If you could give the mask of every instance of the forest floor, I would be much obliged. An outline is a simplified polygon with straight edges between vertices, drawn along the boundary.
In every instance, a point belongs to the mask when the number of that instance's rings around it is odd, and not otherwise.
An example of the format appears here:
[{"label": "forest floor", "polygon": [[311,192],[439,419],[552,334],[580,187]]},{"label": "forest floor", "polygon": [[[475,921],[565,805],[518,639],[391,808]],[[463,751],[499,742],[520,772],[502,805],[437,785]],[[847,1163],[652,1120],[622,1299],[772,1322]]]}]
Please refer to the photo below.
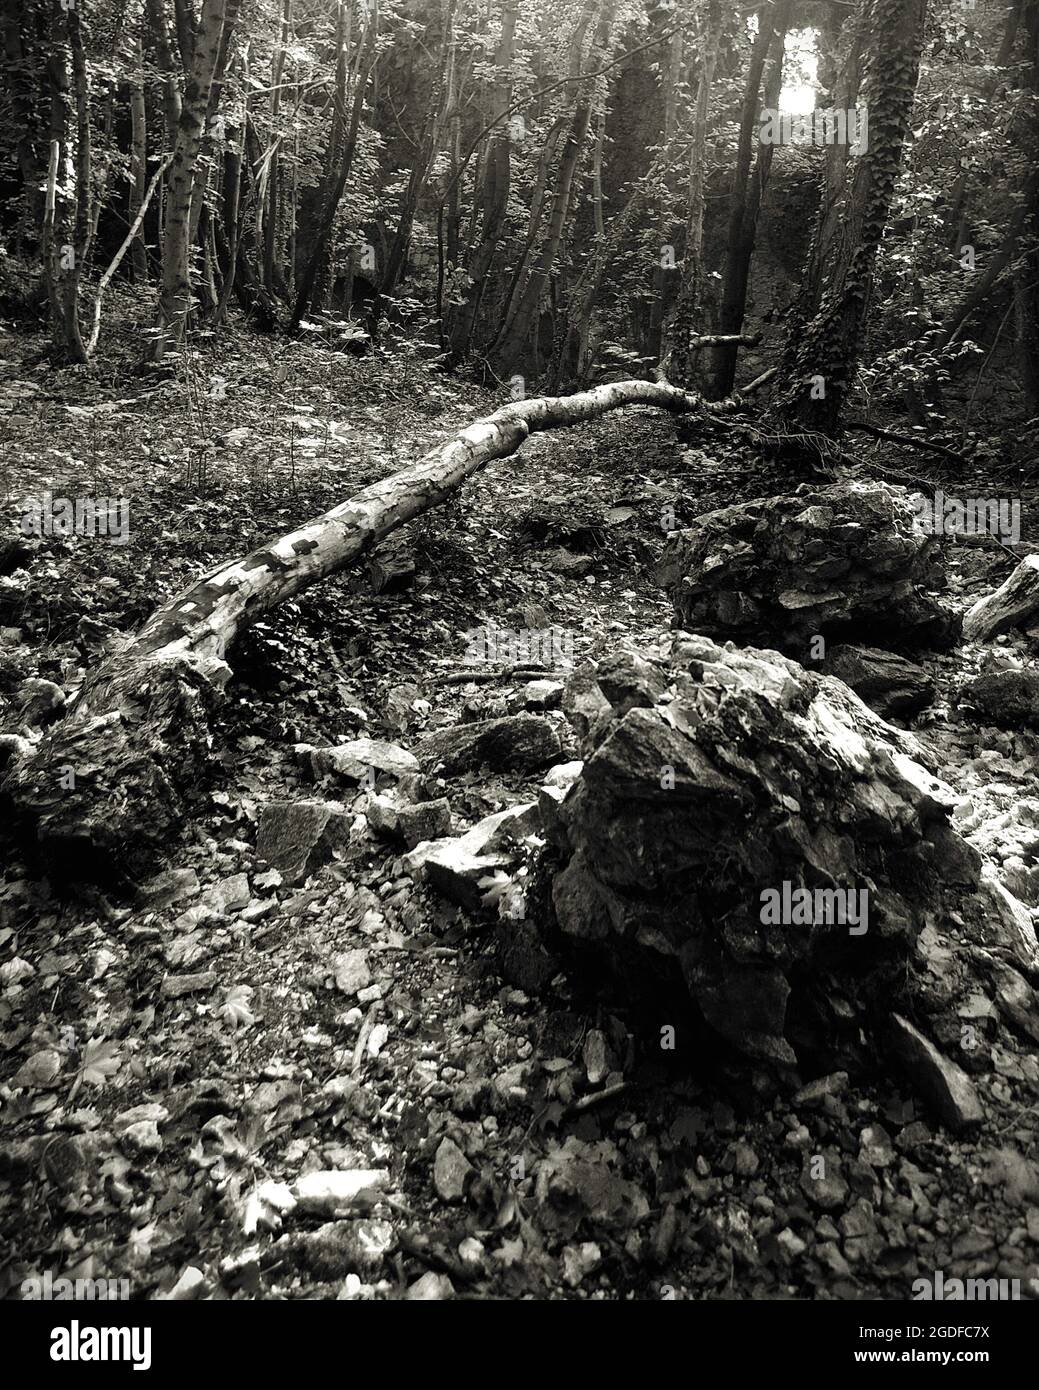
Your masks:
[{"label": "forest floor", "polygon": [[[516,631],[554,625],[574,633],[575,661],[649,640],[672,616],[653,575],[665,505],[683,522],[711,508],[784,489],[784,479],[720,436],[683,444],[670,417],[642,409],[534,440],[470,480],[456,499],[407,527],[419,574],[407,591],[374,597],[364,576],[349,571],[277,610],[238,645],[211,777],[192,822],[155,870],[181,870],[173,879],[100,891],[36,877],[9,843],[0,892],[0,1293],[13,1298],[31,1275],[127,1279],[132,1297],[395,1298],[906,1298],[917,1275],[1020,1278],[1024,1297],[1039,1297],[1039,1169],[1035,1166],[1039,1061],[989,1053],[972,1070],[994,1118],[970,1140],[949,1136],[885,1072],[780,1095],[766,1076],[703,1044],[666,1056],[655,1046],[660,1025],[562,972],[534,993],[504,975],[499,945],[507,884],[471,914],[414,885],[396,847],[368,828],[365,793],[337,792],[355,818],[350,847],[300,889],[285,886],[256,855],[256,816],[266,800],[315,796],[294,747],[366,736],[411,745],[425,730],[506,712],[516,678],[461,680],[468,632],[490,621]],[[129,543],[35,539],[23,567],[0,577],[0,700],[31,675],[74,689],[86,667],[196,573],[308,518],[403,464],[504,399],[405,359],[341,357],[318,344],[230,336],[201,347],[190,368],[158,382],[126,373],[139,346],[128,323],[107,349],[108,370],[57,370],[21,351],[0,376],[0,449],[6,522],[15,530],[23,495],[130,497]],[[998,864],[1039,824],[1039,745],[1033,736],[977,726],[950,696],[985,657],[967,646],[922,660],[939,682],[939,700],[911,725],[940,753],[944,777],[963,794],[957,820]],[[540,779],[483,772],[444,781],[456,832],[496,810],[535,799]],[[884,458],[960,495],[1023,496],[1017,464],[990,462],[954,484],[922,454],[886,451]],[[964,605],[1005,579],[1015,558],[997,546],[948,545],[950,589]],[[839,1152],[841,1176],[825,1192],[805,1178],[806,1154]],[[578,754],[561,712],[550,711],[568,758]],[[1024,638],[998,647],[1033,662]],[[553,517],[547,538],[528,522]]]}]

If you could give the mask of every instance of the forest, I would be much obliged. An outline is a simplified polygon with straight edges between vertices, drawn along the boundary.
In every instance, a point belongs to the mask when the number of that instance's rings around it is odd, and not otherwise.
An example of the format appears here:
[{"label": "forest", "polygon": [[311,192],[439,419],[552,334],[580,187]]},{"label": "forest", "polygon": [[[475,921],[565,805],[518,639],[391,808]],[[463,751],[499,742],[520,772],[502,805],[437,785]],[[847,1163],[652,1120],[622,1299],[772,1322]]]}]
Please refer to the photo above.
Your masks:
[{"label": "forest", "polygon": [[[1011,1304],[1039,1299],[1039,539],[1039,0],[0,0],[0,1306],[103,1299],[124,1330],[29,1320],[12,1331],[33,1358],[187,1368],[178,1302],[677,1301],[699,1304],[707,1346],[743,1312],[804,1302],[835,1366],[907,1322],[900,1358],[946,1363],[988,1355],[932,1342],[943,1322],[990,1323],[1000,1351],[1023,1332]],[[745,1364],[770,1368],[770,1347],[747,1342]]]}]

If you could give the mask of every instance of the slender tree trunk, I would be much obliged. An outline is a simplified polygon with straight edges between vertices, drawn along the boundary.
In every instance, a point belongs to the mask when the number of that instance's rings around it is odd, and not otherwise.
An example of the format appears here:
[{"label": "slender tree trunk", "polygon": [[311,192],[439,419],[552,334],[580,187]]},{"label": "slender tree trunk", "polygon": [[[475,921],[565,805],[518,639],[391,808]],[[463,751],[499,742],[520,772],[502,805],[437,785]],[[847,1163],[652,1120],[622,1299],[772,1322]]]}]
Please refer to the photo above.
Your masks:
[{"label": "slender tree trunk", "polygon": [[[87,359],[78,321],[79,288],[83,255],[89,231],[89,170],[90,148],[89,103],[78,13],[63,10],[59,0],[52,0],[49,52],[47,68],[50,99],[50,158],[46,188],[43,233],[45,280],[49,298],[53,345],[59,356],[80,363]],[[70,57],[75,77],[75,104],[77,123],[76,158],[73,162],[71,131],[73,105],[69,76]]]},{"label": "slender tree trunk", "polygon": [[[745,314],[747,293],[761,203],[770,175],[774,146],[758,141],[752,177],[743,176],[743,137],[746,126],[741,124],[741,143],[736,177],[742,181],[734,196],[730,216],[725,270],[717,329],[720,334],[737,336],[741,333]],[[759,15],[759,22],[772,31],[765,58],[771,56],[771,69],[765,87],[765,106],[772,111],[777,108],[782,85],[785,43],[793,8],[793,0],[779,0],[775,10],[768,10]],[[739,341],[721,344],[714,349],[712,395],[723,398],[731,391],[735,378]]]},{"label": "slender tree trunk", "polygon": [[662,373],[677,385],[686,387],[692,379],[693,353],[690,344],[698,312],[703,277],[702,260],[705,202],[705,163],[709,106],[723,27],[723,11],[720,0],[710,0],[705,16],[689,154],[687,208],[681,281],[676,298],[663,324],[661,363]]},{"label": "slender tree trunk", "polygon": [[[480,240],[468,263],[469,289],[456,317],[453,338],[453,353],[456,360],[464,358],[472,338],[487,280],[506,225],[511,177],[511,138],[507,121],[502,121],[494,130],[482,165],[479,197],[482,217]],[[509,72],[513,58],[515,29],[519,6],[517,0],[507,0],[502,15],[502,27],[495,58],[496,78],[491,90],[488,111],[491,120],[499,117],[511,105],[512,93]]]},{"label": "slender tree trunk", "polygon": [[885,229],[911,118],[923,42],[927,0],[872,0],[869,13],[870,53],[865,89],[869,120],[867,148],[858,155],[843,208],[844,249],[829,278],[817,313],[797,341],[790,343],[795,369],[793,384],[777,403],[776,412],[789,424],[833,435],[837,429],[842,408],[853,379],[868,305],[877,250]]},{"label": "slender tree trunk", "polygon": [[[527,350],[527,343],[561,246],[571,202],[572,187],[590,125],[594,87],[588,91],[590,84],[582,84],[558,172],[552,210],[542,251],[516,306],[512,321],[504,326],[497,352],[502,368],[507,372],[518,366]],[[601,11],[591,52],[591,66],[595,67],[595,58],[607,48],[615,6],[612,0],[606,0]]]},{"label": "slender tree trunk", "polygon": [[[170,174],[165,232],[163,248],[159,322],[151,360],[161,360],[168,340],[178,345],[183,339],[192,303],[192,289],[189,262],[193,196],[198,163],[213,80],[217,69],[226,21],[233,26],[239,0],[204,0],[198,32],[190,42],[192,53],[191,65],[185,89]],[[181,34],[182,52],[185,40]]]},{"label": "slender tree trunk", "polygon": [[[275,269],[278,246],[281,188],[280,159],[278,147],[276,145],[271,155],[268,171],[268,195],[264,229],[264,251],[263,282],[270,293],[275,291]],[[273,88],[271,117],[272,139],[276,141],[279,137],[278,125],[281,107],[281,87],[292,20],[292,0],[283,0],[279,41],[272,69],[272,82]]]},{"label": "slender tree trunk", "polygon": [[[147,186],[147,127],[145,99],[143,45],[139,30],[133,41],[134,69],[130,85],[131,134],[129,221],[133,224],[143,203]],[[132,243],[132,260],[134,279],[137,284],[145,284],[148,279],[148,263],[145,232],[142,223]]]},{"label": "slender tree trunk", "polygon": [[290,329],[296,331],[309,309],[316,278],[326,255],[336,216],[352,167],[368,81],[376,69],[379,14],[377,0],[373,0],[365,31],[360,40],[349,123],[337,177],[325,200],[309,257],[299,278]]}]

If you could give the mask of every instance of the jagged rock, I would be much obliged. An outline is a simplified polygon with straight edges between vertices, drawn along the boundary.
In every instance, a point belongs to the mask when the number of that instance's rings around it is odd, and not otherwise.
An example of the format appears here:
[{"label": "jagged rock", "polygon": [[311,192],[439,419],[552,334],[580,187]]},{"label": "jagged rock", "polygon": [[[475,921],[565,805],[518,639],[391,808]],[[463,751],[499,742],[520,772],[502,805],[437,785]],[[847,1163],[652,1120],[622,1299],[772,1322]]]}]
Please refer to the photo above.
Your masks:
[{"label": "jagged rock", "polygon": [[452,820],[450,803],[445,797],[433,800],[423,801],[400,807],[398,811],[398,830],[410,850],[421,843],[450,835]]},{"label": "jagged rock", "polygon": [[884,640],[894,629],[900,639],[943,644],[955,639],[958,619],[927,592],[945,586],[938,538],[923,531],[905,489],[878,482],[843,482],[821,488],[805,484],[789,495],[747,502],[704,515],[690,528],[670,534],[658,573],[674,602],[677,626],[714,637],[760,642],[808,660],[812,638],[821,635],[848,640]]},{"label": "jagged rock", "polygon": [[558,708],[564,688],[564,682],[547,679],[539,679],[530,681],[513,694],[509,700],[510,709],[517,711],[536,711],[543,712]]},{"label": "jagged rock", "polygon": [[791,992],[812,981],[813,1016],[798,1017],[799,1028],[826,1028],[829,995],[840,995],[844,1018],[886,1013],[905,982],[917,934],[952,894],[949,907],[975,903],[979,941],[990,931],[1029,970],[1036,945],[1026,910],[979,872],[980,859],[947,825],[955,794],[926,768],[927,756],[914,738],[881,721],[841,682],[805,670],[776,652],[732,649],[680,632],[665,637],[643,657],[616,658],[607,665],[608,715],[597,716],[584,740],[584,767],[559,808],[566,863],[554,876],[552,895],[559,926],[569,936],[594,945],[632,990],[647,973],[682,978],[710,1026],[751,1056],[792,1064],[787,1014]]},{"label": "jagged rock", "polygon": [[57,684],[45,679],[31,677],[24,680],[14,692],[13,701],[23,722],[31,728],[47,724],[60,717],[66,701],[65,693]]},{"label": "jagged rock", "polygon": [[894,715],[907,716],[918,712],[934,701],[936,688],[933,678],[918,665],[902,657],[878,648],[841,645],[831,649],[821,667],[823,672],[839,679],[853,689],[860,699],[885,718]]},{"label": "jagged rock", "polygon": [[392,798],[383,795],[373,796],[368,797],[365,807],[365,814],[369,824],[376,833],[391,837],[397,835],[399,824],[399,809]]},{"label": "jagged rock", "polygon": [[484,889],[480,887],[481,880],[509,867],[517,858],[521,841],[538,829],[540,823],[536,805],[528,803],[504,810],[486,818],[462,836],[438,839],[420,844],[403,858],[405,871],[414,878],[428,882],[435,890],[470,910],[479,909]]},{"label": "jagged rock", "polygon": [[197,895],[200,891],[200,884],[195,868],[190,868],[167,870],[153,877],[139,887],[135,899],[137,907],[142,910],[159,911],[185,898]]},{"label": "jagged rock", "polygon": [[463,1199],[467,1185],[475,1171],[460,1148],[448,1135],[441,1140],[436,1152],[433,1171],[434,1187],[440,1199],[447,1203],[457,1203]]},{"label": "jagged rock", "polygon": [[203,893],[201,902],[218,915],[223,915],[246,907],[250,903],[251,895],[248,877],[245,873],[239,873],[214,884]]},{"label": "jagged rock", "polygon": [[422,761],[433,771],[450,777],[486,765],[497,771],[509,770],[532,771],[546,767],[559,757],[561,747],[558,734],[550,723],[534,715],[520,714],[456,726],[427,735],[419,746]]},{"label": "jagged rock", "polygon": [[365,989],[371,982],[371,973],[366,952],[362,949],[357,948],[335,954],[332,964],[336,988],[346,995],[354,995],[359,991]]},{"label": "jagged rock", "polygon": [[545,835],[555,842],[562,833],[558,812],[570,788],[580,773],[583,765],[579,759],[569,763],[557,765],[549,770],[538,794],[538,807]]},{"label": "jagged rock", "polygon": [[349,819],[340,803],[308,801],[276,801],[268,803],[261,808],[258,819],[257,854],[270,865],[280,871],[285,882],[294,886],[302,883],[307,877],[332,858],[335,847],[346,844],[349,834]]},{"label": "jagged rock", "polygon": [[1032,668],[1016,669],[1010,668],[981,674],[966,683],[959,692],[961,700],[972,706],[982,716],[998,726],[1014,729],[1024,727],[1039,728],[1039,669]]},{"label": "jagged rock", "polygon": [[334,775],[353,781],[360,781],[373,772],[384,772],[395,777],[418,773],[420,769],[418,759],[411,753],[394,743],[362,738],[327,748],[314,748],[301,744],[299,751],[308,756],[315,777]]},{"label": "jagged rock", "polygon": [[594,562],[592,556],[576,554],[562,547],[558,547],[545,552],[543,558],[544,564],[555,573],[571,578],[580,578],[588,574],[591,570]]},{"label": "jagged rock", "polygon": [[963,619],[963,637],[972,641],[985,641],[1013,627],[1026,628],[1039,619],[1039,553],[1026,557],[998,589],[976,602],[969,610]]},{"label": "jagged rock", "polygon": [[906,1019],[895,1013],[891,1017],[893,1051],[904,1067],[915,1088],[933,1107],[947,1127],[957,1132],[983,1122],[984,1113],[973,1084],[962,1069],[946,1057]]}]

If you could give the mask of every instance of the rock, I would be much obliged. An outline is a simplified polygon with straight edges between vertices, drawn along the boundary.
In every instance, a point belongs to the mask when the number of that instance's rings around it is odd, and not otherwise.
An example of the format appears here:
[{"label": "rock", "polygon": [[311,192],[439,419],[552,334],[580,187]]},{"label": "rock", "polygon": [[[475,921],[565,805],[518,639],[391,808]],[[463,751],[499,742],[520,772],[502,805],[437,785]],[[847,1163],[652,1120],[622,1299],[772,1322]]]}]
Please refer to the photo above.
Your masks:
[{"label": "rock", "polygon": [[421,766],[414,755],[398,745],[390,742],[362,738],[327,748],[308,748],[312,770],[317,777],[332,774],[358,783],[372,772],[383,772],[395,777],[419,772]]},{"label": "rock", "polygon": [[600,1084],[606,1077],[609,1071],[606,1040],[602,1030],[591,1028],[585,1036],[582,1053],[588,1083],[593,1086]]},{"label": "rock", "polygon": [[947,1127],[956,1132],[981,1124],[984,1119],[984,1112],[972,1083],[960,1067],[948,1059],[908,1021],[896,1013],[891,1016],[893,1050],[918,1093],[930,1104]]},{"label": "rock", "polygon": [[113,1129],[118,1134],[143,1121],[149,1121],[159,1125],[169,1119],[169,1110],[164,1106],[155,1102],[151,1102],[135,1106],[117,1114],[113,1122]]},{"label": "rock", "polygon": [[565,835],[559,815],[559,809],[584,766],[581,761],[559,764],[549,770],[539,791],[537,804],[545,836],[554,843],[565,841]]},{"label": "rock", "polygon": [[906,490],[882,483],[854,481],[827,486],[803,485],[791,494],[739,504],[701,516],[692,527],[669,535],[658,575],[674,602],[676,625],[708,636],[766,643],[806,661],[811,653],[811,639],[819,635],[869,643],[896,630],[900,639],[949,645],[956,635],[957,619],[926,592],[945,586],[939,539],[923,530]]},{"label": "rock", "polygon": [[12,699],[22,722],[32,728],[45,726],[60,717],[66,702],[65,694],[61,687],[46,679],[31,677],[21,682],[13,693]]},{"label": "rock", "polygon": [[467,1185],[475,1171],[469,1163],[461,1149],[449,1136],[441,1140],[436,1152],[433,1172],[434,1186],[439,1198],[446,1203],[456,1203],[463,1200]]},{"label": "rock", "polygon": [[895,715],[907,716],[916,713],[933,702],[936,690],[932,677],[918,665],[904,658],[878,648],[839,645],[830,650],[821,668],[824,673],[842,680],[870,707],[886,718]]},{"label": "rock", "polygon": [[797,1107],[803,1106],[816,1107],[826,1098],[839,1096],[847,1088],[849,1077],[847,1072],[835,1072],[812,1081],[796,1092],[792,1098],[792,1106]]},{"label": "rock", "polygon": [[421,843],[403,857],[404,870],[414,878],[427,882],[437,891],[471,911],[479,909],[483,891],[479,882],[499,870],[505,871],[516,860],[522,840],[537,830],[539,823],[536,804],[528,803],[504,810],[486,818],[462,836],[439,839]]},{"label": "rock", "polygon": [[832,1211],[843,1207],[847,1199],[849,1189],[840,1172],[840,1158],[836,1151],[830,1150],[820,1154],[805,1154],[800,1184],[802,1190],[814,1204],[826,1211]]},{"label": "rock", "polygon": [[405,1294],[405,1301],[439,1301],[453,1298],[455,1291],[449,1276],[429,1270],[409,1286]]},{"label": "rock", "polygon": [[985,641],[1014,627],[1025,628],[1039,615],[1039,553],[1026,557],[997,590],[976,602],[969,610],[963,619],[963,638],[972,641]]},{"label": "rock", "polygon": [[206,1287],[206,1280],[202,1271],[196,1267],[188,1265],[184,1270],[171,1290],[163,1296],[165,1301],[192,1301],[202,1296]]},{"label": "rock", "polygon": [[1039,728],[1039,668],[1007,669],[984,673],[967,682],[960,690],[960,699],[973,707],[985,719],[998,726],[1014,729],[1024,727]]},{"label": "rock", "polygon": [[[792,982],[819,969],[836,975],[864,1013],[896,987],[918,933],[942,901],[946,839],[961,843],[947,823],[956,795],[927,770],[918,741],[882,722],[841,682],[809,672],[775,652],[721,648],[704,638],[676,632],[631,661],[627,677],[614,658],[603,695],[611,714],[598,714],[585,738],[583,770],[558,810],[568,850],[551,892],[561,931],[598,949],[628,990],[651,989],[661,973],[683,980],[710,1025],[748,1055],[790,1064],[796,1059],[784,1032]],[[772,915],[785,883],[788,897],[795,885],[838,891],[869,911],[861,932],[820,900],[818,913],[780,926]]]},{"label": "rock", "polygon": [[503,921],[497,925],[498,958],[500,973],[508,983],[532,995],[539,995],[562,968],[559,959],[548,951],[539,929],[533,921],[524,920],[519,922]]},{"label": "rock", "polygon": [[445,797],[433,800],[421,801],[398,809],[398,830],[409,849],[414,849],[418,844],[451,835],[452,817],[450,804]]},{"label": "rock", "polygon": [[486,765],[495,771],[534,771],[548,766],[560,756],[561,748],[558,734],[546,720],[528,714],[518,714],[444,729],[426,736],[420,746],[420,755],[424,764],[439,775],[454,776]]},{"label": "rock", "polygon": [[335,802],[299,801],[271,801],[261,807],[258,820],[257,855],[280,871],[286,884],[299,885],[311,874],[331,859],[336,848],[348,842],[350,821],[342,806]]},{"label": "rock", "polygon": [[383,795],[373,795],[368,798],[365,808],[365,814],[371,828],[377,833],[387,837],[396,837],[399,826],[399,810],[396,804],[390,797]]},{"label": "rock", "polygon": [[562,547],[557,547],[545,551],[542,558],[544,565],[555,573],[571,578],[579,578],[589,574],[593,565],[593,557],[576,554]]},{"label": "rock", "polygon": [[207,889],[202,896],[202,903],[220,915],[239,910],[247,906],[251,898],[248,876],[244,873],[239,873],[223,880]]},{"label": "rock", "polygon": [[48,1140],[43,1153],[43,1163],[48,1179],[61,1190],[71,1193],[79,1192],[88,1185],[88,1174],[87,1159],[82,1143],[72,1136],[60,1134]]},{"label": "rock", "polygon": [[391,1223],[382,1220],[363,1219],[330,1221],[313,1230],[280,1237],[273,1248],[283,1260],[309,1273],[316,1281],[327,1282],[340,1278],[348,1272],[354,1272],[367,1279],[376,1278],[381,1271],[384,1260],[392,1251],[396,1243],[396,1236]]},{"label": "rock", "polygon": [[291,1190],[301,1212],[315,1214],[333,1214],[366,1203],[371,1195],[386,1190],[390,1176],[385,1169],[351,1169],[315,1171],[302,1176],[292,1185]]},{"label": "rock", "polygon": [[120,1145],[129,1156],[144,1157],[160,1153],[164,1145],[154,1120],[142,1120],[125,1128],[120,1136]]},{"label": "rock", "polygon": [[807,1247],[806,1242],[796,1235],[790,1227],[786,1227],[775,1236],[776,1243],[790,1261],[803,1254]]},{"label": "rock", "polygon": [[545,712],[559,707],[564,687],[563,682],[547,679],[538,679],[529,682],[513,694],[509,700],[509,708],[516,711],[534,711]]},{"label": "rock", "polygon": [[219,978],[214,970],[197,973],[167,976],[162,980],[161,993],[168,998],[178,998],[192,993],[209,991],[215,987]]},{"label": "rock", "polygon": [[366,952],[361,949],[353,949],[334,955],[332,962],[336,986],[341,992],[349,996],[368,987],[371,982],[371,975]]},{"label": "rock", "polygon": [[197,874],[194,868],[168,870],[159,874],[140,886],[135,897],[136,906],[141,910],[159,911],[183,899],[197,895],[200,891],[200,885]]}]

